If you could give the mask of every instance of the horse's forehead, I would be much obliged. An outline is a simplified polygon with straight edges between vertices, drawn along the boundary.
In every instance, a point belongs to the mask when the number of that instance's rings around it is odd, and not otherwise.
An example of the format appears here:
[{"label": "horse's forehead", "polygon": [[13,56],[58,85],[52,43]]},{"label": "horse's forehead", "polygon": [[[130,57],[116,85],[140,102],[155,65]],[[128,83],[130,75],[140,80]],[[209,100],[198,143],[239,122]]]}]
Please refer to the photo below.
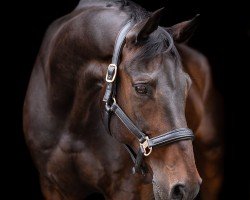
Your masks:
[{"label": "horse's forehead", "polygon": [[174,59],[168,56],[163,54],[152,58],[138,61],[139,60],[134,60],[130,65],[128,68],[129,68],[129,74],[134,75],[146,74],[150,75],[150,74],[156,78],[158,77],[156,76],[166,77],[171,76],[180,70],[181,68]]}]

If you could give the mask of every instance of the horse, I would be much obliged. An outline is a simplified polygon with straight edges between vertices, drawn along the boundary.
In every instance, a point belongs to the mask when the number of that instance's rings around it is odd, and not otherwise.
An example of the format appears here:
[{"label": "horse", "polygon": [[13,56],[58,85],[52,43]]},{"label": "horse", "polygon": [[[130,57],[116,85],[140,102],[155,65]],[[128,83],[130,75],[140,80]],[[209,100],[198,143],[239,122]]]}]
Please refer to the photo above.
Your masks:
[{"label": "horse", "polygon": [[[170,199],[194,199],[197,195],[203,178],[201,193],[203,199],[217,199],[223,177],[221,165],[223,154],[219,111],[221,107],[213,86],[209,64],[204,56],[184,44],[192,34],[198,21],[198,17],[177,24],[171,27],[159,26],[163,8],[151,13],[132,1],[102,0],[81,0],[73,11],[52,23],[46,33],[32,72],[23,107],[23,127],[27,145],[39,174],[41,189],[45,199],[52,200],[66,199],[81,200],[96,192],[103,194],[106,199],[145,199],[163,200]],[[191,130],[195,133],[194,148],[192,143],[193,134]],[[195,162],[194,153],[197,159],[197,168]]]}]

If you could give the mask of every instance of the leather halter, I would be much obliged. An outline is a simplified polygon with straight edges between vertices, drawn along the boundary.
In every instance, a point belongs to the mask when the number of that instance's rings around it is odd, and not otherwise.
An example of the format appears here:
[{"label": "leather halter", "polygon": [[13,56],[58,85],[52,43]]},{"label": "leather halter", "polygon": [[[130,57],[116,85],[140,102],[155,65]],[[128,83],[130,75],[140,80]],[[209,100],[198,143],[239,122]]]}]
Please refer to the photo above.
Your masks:
[{"label": "leather halter", "polygon": [[145,174],[147,171],[146,165],[143,161],[143,157],[151,154],[153,147],[164,145],[182,140],[193,140],[194,136],[193,132],[187,128],[182,128],[176,129],[152,138],[150,138],[137,127],[118,105],[115,98],[116,94],[116,80],[119,63],[119,58],[121,54],[122,49],[125,42],[125,38],[127,34],[133,25],[130,20],[120,31],[116,40],[115,46],[113,54],[112,63],[108,67],[106,77],[106,82],[107,84],[105,94],[103,100],[105,103],[104,119],[104,123],[108,132],[110,133],[110,118],[113,113],[117,116],[130,132],[138,139],[140,146],[138,151],[136,154],[133,150],[129,145],[124,144],[125,148],[129,153],[135,165],[133,168],[133,173],[140,173]]}]

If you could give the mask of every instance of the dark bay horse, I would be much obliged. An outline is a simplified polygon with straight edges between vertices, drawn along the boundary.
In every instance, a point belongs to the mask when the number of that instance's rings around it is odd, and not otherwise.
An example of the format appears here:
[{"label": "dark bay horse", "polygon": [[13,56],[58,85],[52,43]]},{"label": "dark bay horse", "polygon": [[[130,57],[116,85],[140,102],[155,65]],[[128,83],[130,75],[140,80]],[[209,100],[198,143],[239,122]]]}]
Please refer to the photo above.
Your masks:
[{"label": "dark bay horse", "polygon": [[[218,113],[220,108],[212,83],[208,64],[202,55],[184,45],[179,44],[188,39],[195,27],[197,18],[166,28],[158,26],[162,10],[150,13],[131,1],[82,0],[73,12],[55,21],[49,28],[46,34],[32,73],[24,105],[24,127],[25,137],[40,176],[41,188],[45,199],[56,200],[62,199],[83,200],[90,194],[94,192],[100,192],[108,199],[144,199],[193,199],[199,191],[201,180],[195,164],[192,142],[189,137],[161,146],[155,147],[149,151],[150,143],[157,142],[161,135],[164,140],[176,133],[182,132],[185,136],[188,125],[195,133],[196,139],[194,149],[198,168],[203,180],[201,195],[203,199],[216,199],[222,181],[221,162],[223,155],[220,134],[220,117]],[[109,116],[108,128],[105,127],[105,111],[107,105],[103,101],[103,96],[110,96],[108,84],[109,77],[106,73],[111,77],[116,77],[116,82],[111,109],[117,104],[125,114],[117,114],[119,109],[111,110],[116,113]],[[129,21],[131,26],[127,31],[121,46],[120,61],[113,75],[109,68],[118,37]],[[130,152],[139,152],[135,157],[139,158],[141,149],[145,150],[144,155],[137,166],[148,168],[146,173],[132,173],[131,169],[134,165],[123,145],[126,144]],[[138,138],[131,134],[133,130],[146,135],[149,139],[138,142]],[[147,147],[142,146],[147,142]],[[131,120],[130,124],[126,116]]]}]

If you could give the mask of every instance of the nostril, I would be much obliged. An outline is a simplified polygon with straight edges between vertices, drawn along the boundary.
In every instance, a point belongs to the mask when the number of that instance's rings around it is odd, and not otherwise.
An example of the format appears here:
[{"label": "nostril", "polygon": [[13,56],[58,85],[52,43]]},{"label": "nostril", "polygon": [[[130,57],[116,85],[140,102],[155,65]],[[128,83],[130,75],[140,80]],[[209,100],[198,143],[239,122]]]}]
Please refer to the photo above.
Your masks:
[{"label": "nostril", "polygon": [[184,195],[184,185],[180,184],[178,184],[174,186],[171,193],[170,197],[172,198],[169,198],[175,200],[179,200],[183,199]]}]

